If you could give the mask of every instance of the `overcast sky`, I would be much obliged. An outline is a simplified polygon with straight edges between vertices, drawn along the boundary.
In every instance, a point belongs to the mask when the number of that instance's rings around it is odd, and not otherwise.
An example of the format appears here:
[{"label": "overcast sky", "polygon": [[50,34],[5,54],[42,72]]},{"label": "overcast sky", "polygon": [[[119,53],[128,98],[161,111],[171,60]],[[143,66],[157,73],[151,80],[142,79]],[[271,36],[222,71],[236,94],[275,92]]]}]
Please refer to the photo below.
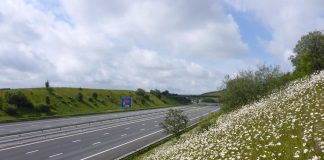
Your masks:
[{"label": "overcast sky", "polygon": [[281,66],[284,71],[290,71],[292,67],[288,59],[297,41],[303,35],[312,30],[324,30],[324,0],[189,0],[2,0],[0,7],[0,88],[44,87],[44,81],[49,80],[52,86],[115,89],[134,89],[138,88],[168,90],[172,92],[190,94],[217,90],[226,74],[232,75],[243,69],[253,68],[257,65],[264,63]]}]

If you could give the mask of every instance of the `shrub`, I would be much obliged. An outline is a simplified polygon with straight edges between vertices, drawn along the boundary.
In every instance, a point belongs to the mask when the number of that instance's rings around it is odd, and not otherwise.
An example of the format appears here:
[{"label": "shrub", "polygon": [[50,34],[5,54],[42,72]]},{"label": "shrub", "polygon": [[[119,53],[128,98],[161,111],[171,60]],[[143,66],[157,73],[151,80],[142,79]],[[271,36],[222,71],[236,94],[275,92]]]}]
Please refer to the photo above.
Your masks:
[{"label": "shrub", "polygon": [[35,107],[36,110],[40,112],[44,112],[45,113],[50,112],[50,105],[46,104],[37,104]]},{"label": "shrub", "polygon": [[150,90],[150,93],[154,95],[158,98],[161,99],[162,95],[163,94],[159,91],[161,90],[154,89],[156,90]]},{"label": "shrub", "polygon": [[93,99],[97,100],[98,95],[95,91],[92,95]]},{"label": "shrub", "polygon": [[0,97],[0,108],[1,110],[4,102],[2,97]]},{"label": "shrub", "polygon": [[50,86],[49,83],[48,79],[45,83],[45,86],[48,90]]},{"label": "shrub", "polygon": [[29,108],[29,109],[33,108],[33,105],[28,99],[22,92],[12,93],[6,92],[5,96],[8,103],[11,104],[15,105],[19,108]]},{"label": "shrub", "polygon": [[144,97],[146,100],[150,100],[150,96],[148,95],[144,95]]},{"label": "shrub", "polygon": [[46,96],[45,100],[46,104],[48,104],[49,106],[50,102],[50,97],[48,96]]},{"label": "shrub", "polygon": [[140,88],[138,88],[135,93],[140,96],[144,96],[145,94],[145,90]]},{"label": "shrub", "polygon": [[82,93],[79,92],[77,95],[77,97],[78,101],[82,102],[83,101],[83,97],[84,97]]},{"label": "shrub", "polygon": [[183,111],[175,109],[170,109],[167,113],[165,118],[161,123],[161,125],[165,130],[168,134],[174,134],[177,139],[179,139],[181,131],[187,127],[188,121],[189,123],[188,117],[183,114]]},{"label": "shrub", "polygon": [[13,115],[11,116],[17,115],[18,107],[16,105],[12,104],[8,104],[3,107],[4,112],[5,112],[9,115]]}]

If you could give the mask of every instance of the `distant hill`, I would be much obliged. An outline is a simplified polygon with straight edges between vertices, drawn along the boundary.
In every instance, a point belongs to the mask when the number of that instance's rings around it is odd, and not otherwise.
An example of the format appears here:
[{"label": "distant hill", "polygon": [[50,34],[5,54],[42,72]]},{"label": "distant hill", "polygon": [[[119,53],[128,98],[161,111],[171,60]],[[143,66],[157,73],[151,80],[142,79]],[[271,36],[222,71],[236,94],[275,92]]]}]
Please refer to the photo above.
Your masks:
[{"label": "distant hill", "polygon": [[219,90],[221,91],[217,91],[207,92],[200,95],[204,96],[219,96],[220,94],[221,93],[225,90]]},{"label": "distant hill", "polygon": [[[154,95],[146,92],[145,95],[138,95],[135,91],[121,90],[86,89],[78,88],[52,88],[48,89],[44,88],[33,88],[31,89],[22,89],[0,90],[0,121],[15,120],[22,118],[29,119],[32,117],[35,118],[51,116],[55,116],[74,115],[107,112],[144,109],[155,107],[164,107],[185,104],[189,102],[182,98],[174,98],[163,95],[159,98]],[[21,92],[31,102],[34,107],[24,109],[18,108],[16,114],[10,115],[7,110],[8,103],[6,100],[5,95],[12,94],[16,94]],[[121,96],[131,96],[133,99],[133,107],[130,109],[121,109]],[[46,105],[46,99],[48,99],[50,111],[46,112],[42,112],[36,109],[36,106]],[[80,93],[82,99],[80,101]]]}]

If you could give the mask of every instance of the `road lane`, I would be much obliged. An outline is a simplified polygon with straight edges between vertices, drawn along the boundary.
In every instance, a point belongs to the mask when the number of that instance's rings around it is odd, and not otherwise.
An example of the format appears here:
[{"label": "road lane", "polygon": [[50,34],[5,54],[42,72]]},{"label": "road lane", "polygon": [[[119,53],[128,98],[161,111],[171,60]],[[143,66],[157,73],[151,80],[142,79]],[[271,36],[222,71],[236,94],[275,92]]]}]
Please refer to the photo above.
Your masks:
[{"label": "road lane", "polygon": [[[161,129],[158,124],[163,120],[163,117],[153,117],[149,119],[145,119],[143,122],[138,122],[130,123],[93,132],[64,138],[46,142],[34,144],[26,146],[0,151],[0,159],[13,160],[28,159],[32,160],[55,159],[82,159],[101,152],[108,149],[112,149],[96,156],[91,157],[91,159],[99,159],[103,156],[105,159],[116,158],[134,150],[165,135],[163,132],[154,134],[153,133]],[[187,109],[192,109],[189,115],[191,119],[217,109],[217,107],[202,107],[195,111],[193,106]],[[133,140],[144,136],[151,134],[153,135],[134,141]],[[123,145],[125,143],[129,144]]]}]

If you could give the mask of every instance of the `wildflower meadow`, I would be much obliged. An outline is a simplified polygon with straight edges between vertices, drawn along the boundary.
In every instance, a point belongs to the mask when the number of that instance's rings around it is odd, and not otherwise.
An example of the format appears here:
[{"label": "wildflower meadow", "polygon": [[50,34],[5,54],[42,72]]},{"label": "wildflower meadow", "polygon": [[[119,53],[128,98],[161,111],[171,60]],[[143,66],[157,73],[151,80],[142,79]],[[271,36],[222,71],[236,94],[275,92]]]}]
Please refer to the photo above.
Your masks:
[{"label": "wildflower meadow", "polygon": [[324,70],[307,77],[292,82],[278,90],[254,103],[244,106],[239,109],[219,117],[218,120],[207,129],[202,132],[192,131],[182,136],[180,140],[172,143],[167,143],[157,148],[145,155],[143,159],[152,160],[159,160],[164,159],[173,160],[228,159],[245,159],[249,160],[254,159],[309,159],[316,160],[324,158],[324,122],[323,124],[324,116]]}]

